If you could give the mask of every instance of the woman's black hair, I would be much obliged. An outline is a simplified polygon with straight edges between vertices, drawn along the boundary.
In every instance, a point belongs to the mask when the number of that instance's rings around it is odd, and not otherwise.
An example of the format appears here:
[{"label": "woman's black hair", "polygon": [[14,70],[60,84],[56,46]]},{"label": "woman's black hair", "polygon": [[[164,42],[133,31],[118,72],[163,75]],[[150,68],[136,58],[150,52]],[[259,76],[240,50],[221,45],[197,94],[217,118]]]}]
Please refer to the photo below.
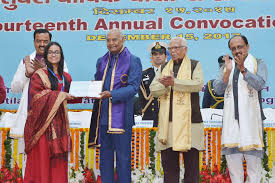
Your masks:
[{"label": "woman's black hair", "polygon": [[[47,66],[47,68],[51,69],[53,72],[53,67],[51,63],[49,62],[47,58],[49,50],[50,47],[54,45],[58,46],[60,49],[60,57],[61,55],[60,61],[58,67],[58,73],[61,78],[63,77],[64,63],[64,56],[62,48],[59,43],[55,42],[51,42],[45,47],[44,58],[45,62]],[[48,72],[48,77],[50,81],[51,85],[51,90],[57,90],[58,88],[58,81],[53,74],[49,71]],[[70,85],[66,77],[64,77],[65,86],[65,90],[63,91],[69,92],[69,89]]]}]

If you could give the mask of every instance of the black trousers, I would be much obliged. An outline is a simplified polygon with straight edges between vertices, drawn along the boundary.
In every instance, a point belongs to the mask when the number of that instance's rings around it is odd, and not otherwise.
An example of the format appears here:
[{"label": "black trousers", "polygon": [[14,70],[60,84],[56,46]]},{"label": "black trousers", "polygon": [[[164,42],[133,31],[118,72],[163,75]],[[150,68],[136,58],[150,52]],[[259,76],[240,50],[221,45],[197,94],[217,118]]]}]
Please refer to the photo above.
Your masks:
[{"label": "black trousers", "polygon": [[[161,158],[162,164],[164,171],[164,183],[179,183],[180,170],[179,161],[179,152],[177,151],[173,151],[172,148],[167,148],[169,149],[163,150],[161,152]],[[184,158],[184,164],[185,170],[184,179],[184,183],[199,183],[199,152],[196,148],[191,148],[188,152],[183,152]]]}]

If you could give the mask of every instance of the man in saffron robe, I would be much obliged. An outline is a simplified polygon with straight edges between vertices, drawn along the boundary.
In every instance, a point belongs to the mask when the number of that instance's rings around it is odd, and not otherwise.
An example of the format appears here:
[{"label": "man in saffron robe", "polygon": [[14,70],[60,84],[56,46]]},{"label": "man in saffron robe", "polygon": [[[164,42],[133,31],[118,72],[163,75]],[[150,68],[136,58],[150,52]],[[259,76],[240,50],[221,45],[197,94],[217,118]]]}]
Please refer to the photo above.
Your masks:
[{"label": "man in saffron robe", "polygon": [[67,105],[67,100],[73,99],[74,97],[67,93],[69,91],[70,83],[72,80],[69,74],[63,71],[64,63],[64,56],[61,46],[55,42],[51,42],[46,46],[44,56],[45,62],[48,68],[39,69],[32,75],[30,83],[31,85],[29,92],[30,100],[30,104],[27,118],[24,130],[25,150],[27,157],[26,169],[24,179],[24,183],[64,183],[68,182],[68,153],[71,149],[71,143]]},{"label": "man in saffron robe", "polygon": [[261,92],[265,86],[268,73],[266,63],[261,59],[256,59],[249,51],[249,46],[247,38],[243,35],[239,35],[231,38],[228,42],[228,46],[232,53],[233,59],[229,59],[228,53],[225,58],[225,65],[220,70],[219,76],[214,83],[214,89],[217,94],[224,94],[223,124],[221,140],[222,148],[222,153],[226,158],[229,170],[231,181],[234,183],[244,183],[244,178],[243,160],[245,157],[247,164],[247,172],[249,183],[258,183],[261,179],[261,171],[262,169],[261,160],[263,156],[263,121],[265,118],[262,108]]},{"label": "man in saffron robe", "polygon": [[199,151],[204,149],[204,127],[200,110],[199,99],[199,91],[201,91],[203,84],[203,75],[201,65],[198,61],[191,59],[187,56],[187,42],[184,38],[176,37],[171,39],[168,49],[171,56],[171,60],[163,64],[157,74],[150,86],[151,93],[155,97],[159,97],[160,102],[159,115],[159,122],[157,136],[156,150],[161,152],[162,165],[164,170],[164,183],[179,183],[179,174],[180,170],[179,163],[179,152],[183,152],[184,156],[184,164],[185,168],[184,183],[199,183]]},{"label": "man in saffron robe", "polygon": [[95,101],[93,111],[89,135],[89,146],[100,146],[100,170],[102,181],[102,183],[115,183],[114,168],[114,152],[116,152],[116,166],[118,182],[125,183],[131,183],[131,145],[132,127],[134,124],[134,119],[133,98],[138,91],[141,80],[142,72],[142,68],[140,59],[132,54],[130,52],[127,48],[123,46],[124,42],[124,38],[122,32],[116,28],[108,32],[107,37],[107,47],[109,51],[102,57],[98,59],[95,80],[103,80],[103,91],[100,99]]},{"label": "man in saffron robe", "polygon": [[1,75],[0,76],[0,104],[4,103],[4,102],[6,98],[6,91],[4,83],[4,81]]}]

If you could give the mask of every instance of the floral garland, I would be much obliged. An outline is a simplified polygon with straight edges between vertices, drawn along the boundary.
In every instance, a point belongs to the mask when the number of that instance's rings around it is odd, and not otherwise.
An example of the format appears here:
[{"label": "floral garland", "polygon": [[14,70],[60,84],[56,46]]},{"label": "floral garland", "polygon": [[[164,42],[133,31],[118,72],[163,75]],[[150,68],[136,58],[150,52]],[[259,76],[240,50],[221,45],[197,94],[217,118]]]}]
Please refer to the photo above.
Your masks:
[{"label": "floral garland", "polygon": [[79,130],[76,130],[76,135],[75,150],[75,167],[77,171],[79,167]]},{"label": "floral garland", "polygon": [[[202,152],[202,168],[205,169],[206,169],[206,150],[205,151],[204,149]],[[206,131],[207,132],[205,128],[204,131],[204,143],[205,149],[206,149]]]},{"label": "floral garland", "polygon": [[99,169],[99,155],[100,151],[99,153],[99,149],[100,148],[96,147],[96,169]]},{"label": "floral garland", "polygon": [[14,160],[13,164],[16,164],[18,155],[18,150],[17,152],[18,148],[18,139],[14,139],[13,142],[14,142],[13,145],[13,153],[12,157],[13,155],[13,160]]},{"label": "floral garland", "polygon": [[84,152],[85,138],[86,133],[83,131],[81,131],[80,137],[81,135],[80,142],[80,161],[79,159],[80,163],[80,165],[84,170],[85,165],[84,167],[84,159],[85,157]]},{"label": "floral garland", "polygon": [[[2,162],[1,167],[3,167],[5,163],[5,148],[4,143],[2,143],[1,152],[1,158]],[[5,141],[7,134],[5,133],[7,133],[5,128],[2,128],[2,142]]]},{"label": "floral garland", "polygon": [[272,136],[271,129],[269,128],[266,129],[267,135],[268,140],[267,138],[268,148],[268,162],[269,168],[272,168],[272,156],[271,149],[272,151],[271,147],[272,149],[271,142],[271,134]]},{"label": "floral garland", "polygon": [[212,131],[212,155],[213,153],[212,158],[212,169],[215,169],[213,168],[217,165],[216,162],[216,133],[217,129],[215,128],[213,128]]},{"label": "floral garland", "polygon": [[218,152],[217,153],[217,158],[218,158],[217,162],[218,170],[221,170],[221,128],[218,128],[217,134],[218,132],[218,136],[217,141],[218,139],[217,148]]},{"label": "floral garland", "polygon": [[226,155],[222,155],[221,160],[221,169],[220,170],[222,174],[225,174],[227,166],[227,162],[225,156]]},{"label": "floral garland", "polygon": [[[93,169],[89,169],[86,164],[86,167],[85,168],[84,162],[85,156],[84,152],[85,148],[85,135],[87,140],[88,140],[87,135],[88,137],[88,132],[86,137],[86,134],[85,129],[77,129],[76,132],[76,140],[79,140],[79,132],[81,132],[80,135],[80,145],[76,142],[77,145],[80,146],[80,157],[79,159],[80,165],[76,163],[75,169],[73,164],[69,165],[71,166],[69,174],[69,182],[72,183],[80,182],[83,183],[95,183],[96,181],[95,175]],[[76,154],[78,154],[79,150],[79,149],[76,148]],[[88,155],[87,153],[87,157],[89,157]],[[86,159],[86,163],[88,162]],[[87,147],[86,150],[88,149]]]},{"label": "floral garland", "polygon": [[141,164],[140,162],[141,168],[142,171],[144,168],[144,147],[143,149],[144,145],[143,147],[144,141],[144,130],[145,129],[141,128],[141,137],[140,142],[141,146],[140,151],[140,160]]},{"label": "floral garland", "polygon": [[97,148],[88,148],[90,153],[91,160],[90,163],[90,167],[93,167],[94,163],[94,159],[95,149]]},{"label": "floral garland", "polygon": [[[134,171],[138,169],[142,171],[142,169],[146,170],[149,169],[157,180],[156,174],[162,173],[161,169],[160,160],[160,154],[155,152],[155,144],[156,128],[145,128],[143,129],[133,129],[132,142],[132,154],[135,158],[131,160],[134,166]],[[73,142],[73,147],[70,162],[75,163],[76,166],[78,161],[79,168],[73,170],[76,172],[82,172],[86,170],[93,173],[92,169],[83,168],[87,162],[91,163],[91,167],[93,167],[95,161],[97,169],[99,169],[99,148],[93,149],[93,150],[86,148],[86,155],[85,152],[85,137],[87,140],[88,134],[88,129],[71,129]],[[202,152],[202,167],[204,170],[207,169],[212,168],[212,173],[216,168],[221,172],[226,173],[226,161],[224,157],[220,155],[220,148],[221,144],[220,140],[221,128],[206,128],[205,131],[205,146],[210,150],[206,152]],[[273,165],[273,169],[275,170],[275,165],[270,163],[273,160],[275,160],[275,128],[265,128],[263,137],[264,145],[264,157],[262,161],[263,169],[264,169],[262,175],[264,180],[267,180],[271,178],[272,173],[270,169]],[[16,163],[18,157],[16,149],[17,145],[15,140],[13,144],[11,139],[7,138],[9,130],[8,128],[1,128],[0,132],[2,132],[1,136],[4,143],[2,143],[1,160],[2,158],[2,167],[6,164],[11,167],[18,166],[10,162],[11,161],[12,156]],[[140,139],[139,150],[139,158],[135,155],[136,138]],[[22,156],[19,155],[19,170],[20,168],[20,160],[22,163]],[[217,145],[216,152],[213,148],[213,145]],[[76,162],[77,153],[79,155],[79,159]],[[135,166],[138,162],[139,164],[138,168],[135,168]],[[91,162],[89,162],[89,157],[91,157]],[[142,168],[142,165],[145,161],[145,164]],[[216,161],[217,166],[212,167],[214,166]],[[220,162],[219,157],[222,157]],[[210,161],[207,162],[208,157]],[[220,167],[219,169],[219,164],[221,161]],[[206,164],[210,165],[211,166],[206,166]],[[88,176],[91,173],[87,173]],[[140,133],[135,133],[138,131]],[[157,162],[157,166],[155,165]],[[216,142],[217,144],[213,143]]]},{"label": "floral garland", "polygon": [[150,129],[149,136],[149,144],[150,144],[149,148],[149,152],[150,164],[149,169],[153,172],[151,173],[156,174],[155,167],[155,155],[154,157],[155,149],[155,144],[154,140],[156,135],[156,133],[155,129]]},{"label": "floral garland", "polygon": [[149,164],[149,151],[150,153],[149,148],[149,131],[147,128],[145,134],[146,134],[145,137],[146,138],[145,143],[145,154],[146,152],[145,164],[148,168]]},{"label": "floral garland", "polygon": [[[9,169],[11,169],[11,165],[12,151],[11,143],[12,139],[11,138],[5,138],[7,139],[4,141],[4,145],[5,151],[4,150],[5,156],[5,167]],[[7,135],[5,130],[5,133],[3,133],[4,136],[6,134],[6,136],[7,137],[9,136],[9,132],[8,130]]]},{"label": "floral garland", "polygon": [[74,161],[74,145],[75,147],[74,142],[75,144],[74,135],[75,129],[71,128],[71,134],[72,142],[72,146],[70,156],[70,163],[73,163]]},{"label": "floral garland", "polygon": [[[88,148],[89,134],[89,129],[88,130],[87,128],[83,130],[86,132],[86,143],[85,147],[86,145],[85,157],[86,167],[92,167],[90,166],[89,165],[89,157],[90,153],[89,153],[92,148]],[[91,159],[93,159],[92,157]]]},{"label": "floral garland", "polygon": [[131,169],[135,169],[135,130],[134,129],[132,133],[131,146],[132,144],[131,148],[132,146],[131,153],[131,161],[132,159],[131,164]]},{"label": "floral garland", "polygon": [[211,146],[211,131],[212,131],[209,127],[207,131],[208,132],[207,136],[208,140],[208,149],[207,147],[208,151],[208,164],[211,168],[212,157]]},{"label": "floral garland", "polygon": [[263,136],[264,145],[263,149],[264,153],[262,160],[262,165],[264,169],[266,172],[266,173],[265,177],[269,179],[270,177],[271,179],[270,170],[270,169],[268,165],[268,156],[266,152],[267,152],[267,147],[268,149],[267,144],[267,133],[264,129]]},{"label": "floral garland", "polygon": [[139,166],[139,162],[140,158],[139,159],[140,151],[140,129],[139,127],[136,131],[136,144],[135,148],[136,152],[136,168],[140,167]]}]

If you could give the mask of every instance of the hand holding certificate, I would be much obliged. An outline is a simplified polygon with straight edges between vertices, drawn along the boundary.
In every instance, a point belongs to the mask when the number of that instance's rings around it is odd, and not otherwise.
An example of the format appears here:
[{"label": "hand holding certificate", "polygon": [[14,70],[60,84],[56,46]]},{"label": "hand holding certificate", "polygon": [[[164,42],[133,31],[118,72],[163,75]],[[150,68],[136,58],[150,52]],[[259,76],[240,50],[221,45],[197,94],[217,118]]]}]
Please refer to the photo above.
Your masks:
[{"label": "hand holding certificate", "polygon": [[71,84],[70,88],[70,92],[69,93],[74,96],[79,97],[85,97],[94,98],[96,99],[101,98],[100,92],[101,94],[102,90],[102,81],[72,81]]}]

